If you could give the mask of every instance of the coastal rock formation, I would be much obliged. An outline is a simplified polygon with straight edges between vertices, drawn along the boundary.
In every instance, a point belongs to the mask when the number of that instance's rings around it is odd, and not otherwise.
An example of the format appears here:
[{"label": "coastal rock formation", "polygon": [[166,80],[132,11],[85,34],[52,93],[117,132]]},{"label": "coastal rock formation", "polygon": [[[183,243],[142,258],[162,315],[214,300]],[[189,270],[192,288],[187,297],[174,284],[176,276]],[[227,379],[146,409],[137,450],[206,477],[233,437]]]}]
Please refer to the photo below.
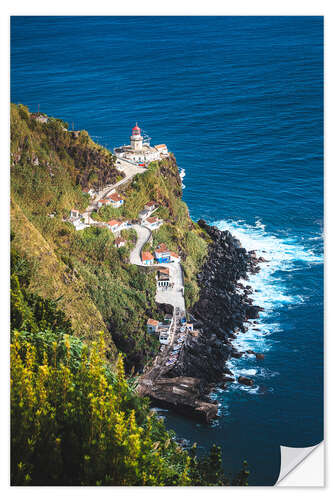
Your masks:
[{"label": "coastal rock formation", "polygon": [[[248,252],[243,248],[238,240],[233,237],[229,231],[221,231],[214,226],[209,226],[205,221],[201,220],[197,223],[207,232],[212,240],[206,261],[197,277],[200,288],[200,295],[199,299],[190,312],[195,319],[195,327],[201,332],[197,338],[188,336],[184,347],[179,356],[178,363],[170,372],[171,377],[180,376],[199,377],[207,383],[218,383],[227,381],[225,374],[232,375],[225,365],[229,357],[241,357],[244,353],[236,351],[230,341],[246,330],[244,323],[250,319],[258,318],[261,308],[252,304],[252,300],[249,296],[253,292],[249,285],[245,286],[237,282],[241,279],[247,279],[249,273],[258,272],[258,259],[254,251]],[[253,353],[258,359],[262,359],[263,355]]]},{"label": "coastal rock formation", "polygon": [[140,395],[145,396],[149,396],[152,401],[163,407],[170,408],[184,415],[201,420],[205,422],[209,422],[217,417],[218,409],[217,403],[204,395],[211,389],[201,379],[193,377],[175,377],[173,378],[160,378],[155,380],[153,384],[149,383],[151,381],[142,381],[140,387]]},{"label": "coastal rock formation", "polygon": [[238,383],[243,385],[252,386],[254,383],[255,382],[251,379],[247,377],[241,376],[239,376],[238,379]]}]

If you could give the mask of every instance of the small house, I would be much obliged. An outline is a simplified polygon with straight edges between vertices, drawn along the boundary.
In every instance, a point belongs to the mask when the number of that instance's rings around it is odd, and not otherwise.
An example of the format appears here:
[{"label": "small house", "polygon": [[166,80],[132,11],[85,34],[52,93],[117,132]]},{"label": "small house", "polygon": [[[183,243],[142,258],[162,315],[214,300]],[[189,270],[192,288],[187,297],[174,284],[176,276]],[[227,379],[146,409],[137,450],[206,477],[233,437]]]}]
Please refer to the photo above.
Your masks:
[{"label": "small house", "polygon": [[122,225],[121,221],[120,221],[113,219],[107,223],[109,228],[113,233],[122,229]]},{"label": "small house", "polygon": [[168,287],[170,284],[170,273],[168,268],[159,268],[157,275],[158,286],[161,287]]},{"label": "small house", "polygon": [[152,319],[148,319],[147,324],[147,329],[148,333],[156,333],[158,331],[159,323],[157,320]]},{"label": "small house", "polygon": [[96,193],[94,189],[90,188],[84,188],[83,191],[84,194],[87,194],[91,197],[95,196]]},{"label": "small house", "polygon": [[163,224],[163,221],[157,217],[147,217],[142,224],[152,230],[157,229]]},{"label": "small house", "polygon": [[76,231],[82,230],[90,226],[88,225],[90,224],[86,224],[79,219],[74,219],[72,223],[75,228]]},{"label": "small house", "polygon": [[118,248],[124,247],[126,243],[126,240],[125,239],[121,237],[117,237],[114,242],[115,246]]},{"label": "small house", "polygon": [[159,335],[159,342],[164,345],[168,345],[169,344],[171,339],[171,335],[169,331],[161,331]]},{"label": "small house", "polygon": [[170,252],[165,244],[166,243],[162,243],[156,248],[155,253],[155,259],[156,259],[158,263],[165,263],[170,262]]},{"label": "small house", "polygon": [[168,150],[166,145],[164,144],[158,144],[160,145],[156,145],[155,148],[159,153],[164,155],[168,155]]},{"label": "small house", "polygon": [[121,226],[120,228],[121,230],[126,229],[132,228],[131,227],[132,223],[130,222],[132,221],[126,220],[121,222]]},{"label": "small house", "polygon": [[153,255],[149,252],[147,251],[143,251],[142,254],[142,263],[145,265],[149,266],[154,264],[154,259]]},{"label": "small house", "polygon": [[188,330],[192,332],[193,330],[193,323],[187,323],[186,326]]},{"label": "small house", "polygon": [[97,203],[98,208],[100,208],[104,206],[108,206],[111,205],[111,200],[108,198],[102,198],[104,199],[100,199]]},{"label": "small house", "polygon": [[32,112],[31,117],[38,121],[42,123],[47,123],[48,121],[48,116],[44,114],[37,112],[39,113],[33,113]]},{"label": "small house", "polygon": [[124,199],[117,193],[116,192],[107,196],[107,199],[110,200],[111,205],[113,208],[117,208],[121,207],[124,203]]}]

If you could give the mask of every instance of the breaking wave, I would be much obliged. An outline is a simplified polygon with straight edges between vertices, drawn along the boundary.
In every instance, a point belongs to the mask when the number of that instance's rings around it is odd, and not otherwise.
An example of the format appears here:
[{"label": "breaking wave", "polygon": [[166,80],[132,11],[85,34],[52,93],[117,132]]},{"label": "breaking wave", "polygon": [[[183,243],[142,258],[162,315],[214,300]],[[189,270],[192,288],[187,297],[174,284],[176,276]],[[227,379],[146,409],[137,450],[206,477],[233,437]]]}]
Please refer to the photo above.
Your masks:
[{"label": "breaking wave", "polygon": [[183,180],[186,174],[186,172],[184,168],[181,168],[180,171],[180,177],[182,181],[182,189],[185,189],[186,187],[186,186],[183,182]]},{"label": "breaking wave", "polygon": [[[252,350],[261,353],[269,352],[278,340],[279,335],[282,331],[282,326],[278,323],[279,311],[284,307],[293,307],[306,301],[307,297],[303,295],[293,294],[289,284],[288,273],[311,266],[323,263],[323,257],[320,251],[313,250],[310,243],[308,248],[295,237],[280,237],[266,231],[265,225],[258,219],[254,225],[250,225],[242,221],[226,221],[222,220],[214,223],[220,230],[229,230],[234,237],[238,239],[243,247],[248,251],[255,250],[257,257],[264,257],[268,262],[260,264],[260,272],[249,276],[248,282],[242,279],[241,283],[252,286],[254,304],[263,307],[264,311],[257,320],[252,320],[247,323],[248,331],[240,334],[233,342],[235,348],[242,351]],[[259,383],[264,379],[278,376],[278,372],[271,372],[267,369],[263,369],[257,364],[255,356],[248,355],[241,358],[232,358],[227,362],[237,381],[239,375],[254,377],[255,383]],[[247,387],[236,384],[230,384],[230,388],[245,391],[251,394],[255,394],[259,392],[258,386]],[[322,240],[322,236],[316,236],[308,240]]]}]

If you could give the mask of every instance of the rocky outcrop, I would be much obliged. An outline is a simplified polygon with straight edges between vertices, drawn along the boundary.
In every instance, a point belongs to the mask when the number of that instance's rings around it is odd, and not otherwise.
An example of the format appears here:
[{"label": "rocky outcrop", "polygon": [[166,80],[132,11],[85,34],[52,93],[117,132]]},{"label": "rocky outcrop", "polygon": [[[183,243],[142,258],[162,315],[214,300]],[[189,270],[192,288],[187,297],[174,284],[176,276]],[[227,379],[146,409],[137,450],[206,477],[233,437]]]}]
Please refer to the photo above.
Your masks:
[{"label": "rocky outcrop", "polygon": [[159,378],[153,382],[150,380],[141,380],[138,393],[142,396],[148,396],[156,404],[163,407],[170,408],[180,413],[189,417],[198,419],[205,422],[209,422],[217,417],[218,409],[217,403],[205,395],[209,391],[209,387],[201,379],[194,377],[176,377],[172,378]]},{"label": "rocky outcrop", "polygon": [[239,376],[238,379],[238,383],[243,385],[252,386],[254,383],[255,382],[251,379],[247,377],[241,376]]},{"label": "rocky outcrop", "polygon": [[[254,252],[248,252],[243,248],[238,240],[233,237],[229,231],[220,231],[217,227],[207,225],[205,221],[201,220],[197,223],[207,232],[212,240],[206,261],[197,277],[200,288],[200,295],[199,299],[190,312],[196,320],[194,327],[200,331],[199,337],[188,337],[185,345],[179,357],[177,365],[170,372],[170,377],[181,376],[198,377],[207,383],[223,383],[227,381],[226,375],[232,375],[225,365],[227,360],[231,357],[238,358],[245,354],[234,349],[231,342],[239,334],[246,331],[245,323],[250,319],[258,318],[261,308],[253,304],[250,297],[252,290],[249,285],[245,286],[238,281],[248,278],[249,273],[259,272],[259,260]],[[258,359],[262,359],[264,355],[253,353]]]}]

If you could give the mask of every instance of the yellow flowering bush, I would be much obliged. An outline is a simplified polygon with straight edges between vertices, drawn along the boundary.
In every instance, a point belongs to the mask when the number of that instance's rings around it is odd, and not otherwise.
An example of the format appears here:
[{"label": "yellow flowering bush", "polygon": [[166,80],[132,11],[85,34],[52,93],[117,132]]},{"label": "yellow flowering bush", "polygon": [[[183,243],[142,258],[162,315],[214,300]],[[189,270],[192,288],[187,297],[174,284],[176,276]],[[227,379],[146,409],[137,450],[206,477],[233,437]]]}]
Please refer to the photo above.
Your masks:
[{"label": "yellow flowering bush", "polygon": [[[70,344],[68,339],[67,355],[59,362],[55,357],[44,354],[43,361],[39,363],[35,347],[16,331],[11,347],[11,430],[12,435],[11,458],[11,469],[12,485],[51,485],[185,485],[191,483],[187,472],[189,457],[185,451],[178,452],[176,460],[169,448],[174,451],[177,445],[171,439],[172,445],[166,446],[169,435],[156,416],[147,414],[141,425],[137,421],[135,408],[131,408],[131,391],[125,378],[122,356],[119,355],[115,379],[111,384],[104,365],[104,342],[101,335],[99,342],[94,344],[89,354],[85,347],[81,355],[81,362],[77,370],[72,369],[70,363]],[[156,433],[160,438],[160,445],[156,446]],[[124,410],[124,399],[127,403]]]}]

